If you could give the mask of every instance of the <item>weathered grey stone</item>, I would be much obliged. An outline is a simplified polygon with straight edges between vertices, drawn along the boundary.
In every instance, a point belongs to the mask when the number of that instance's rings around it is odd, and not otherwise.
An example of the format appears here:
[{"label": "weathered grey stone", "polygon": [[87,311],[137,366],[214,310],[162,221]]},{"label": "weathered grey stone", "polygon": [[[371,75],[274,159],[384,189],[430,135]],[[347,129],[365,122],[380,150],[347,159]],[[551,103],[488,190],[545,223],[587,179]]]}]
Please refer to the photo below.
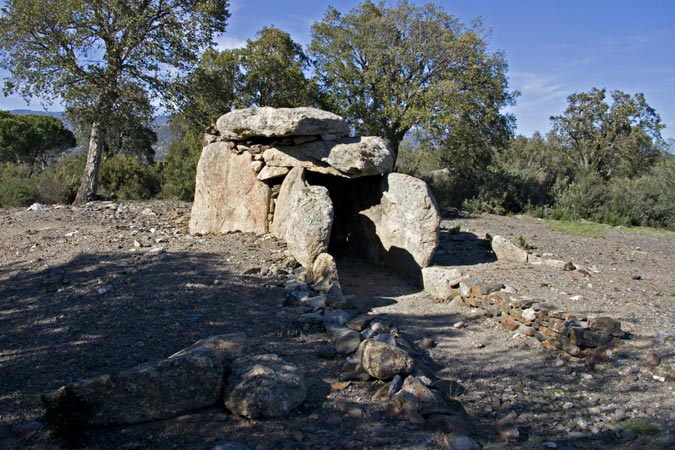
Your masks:
[{"label": "weathered grey stone", "polygon": [[271,194],[269,186],[256,178],[256,174],[251,168],[252,156],[248,153],[237,155],[229,151],[223,141],[208,145],[203,150],[197,169],[195,195],[189,227],[191,233],[224,233],[236,231],[262,233],[267,232],[269,202]]},{"label": "weathered grey stone", "polygon": [[318,292],[329,293],[334,296],[341,297],[343,293],[341,289],[335,260],[332,255],[325,253],[321,253],[316,258],[312,266],[313,282],[312,289]]},{"label": "weathered grey stone", "polygon": [[329,154],[321,159],[342,173],[352,177],[359,176],[369,176],[390,173],[393,169],[394,163],[393,152],[385,140],[380,137],[361,137],[344,139],[334,146],[330,148]]},{"label": "weathered grey stone", "polygon": [[384,380],[390,380],[396,375],[407,375],[411,373],[414,368],[414,360],[408,353],[399,348],[390,346],[385,343],[376,341],[372,339],[367,339],[361,343],[359,350],[361,366],[367,373],[376,378]]},{"label": "weathered grey stone", "polygon": [[240,358],[233,362],[232,369],[224,395],[226,407],[234,414],[254,419],[280,417],[285,415],[302,404],[307,396],[307,388],[304,377],[297,367],[282,360],[279,356],[271,354],[260,355]]},{"label": "weathered grey stone", "polygon": [[482,446],[473,439],[465,434],[459,433],[452,433],[445,436],[443,440],[445,448],[448,450],[481,450]]},{"label": "weathered grey stone", "polygon": [[449,267],[438,266],[422,267],[422,272],[423,286],[426,292],[435,298],[444,300],[452,297],[456,295],[459,284],[463,279],[461,272],[457,269]]},{"label": "weathered grey stone", "polygon": [[307,269],[311,269],[316,259],[321,253],[325,253],[328,247],[333,219],[333,206],[327,188],[320,186],[306,186],[303,168],[294,168],[287,176],[282,185],[278,199],[271,231],[277,237],[286,241],[289,250],[300,264]]},{"label": "weathered grey stone", "polygon": [[[277,148],[270,148],[264,152],[263,157],[267,167],[290,168],[303,168],[309,171],[339,177],[347,178],[347,176],[336,169],[314,158],[312,152],[308,155],[302,155],[297,151],[298,147],[284,147],[283,149]],[[323,147],[329,145],[322,141],[314,145]],[[294,150],[292,154],[287,151]]]},{"label": "weathered grey stone", "polygon": [[339,141],[316,141],[294,146],[277,146],[267,150],[262,154],[266,164],[271,167],[303,167],[311,171],[353,178],[359,177],[385,174],[392,171],[394,159],[393,152],[384,139],[377,137],[356,137],[352,138],[345,138]]},{"label": "weathered grey stone", "polygon": [[292,206],[296,200],[301,194],[302,189],[307,186],[304,177],[304,169],[300,167],[294,167],[285,178],[281,186],[279,194],[277,199],[273,221],[270,227],[270,232],[279,239],[285,239],[286,231],[288,227],[289,218],[292,212]]},{"label": "weathered grey stone", "polygon": [[527,263],[528,259],[528,252],[525,250],[513,244],[505,238],[497,235],[492,238],[492,248],[499,260]]},{"label": "weathered grey stone", "polygon": [[589,325],[590,330],[600,333],[606,334],[618,337],[620,337],[624,334],[621,328],[621,324],[618,320],[607,317],[598,317],[590,320]]},{"label": "weathered grey stone", "polygon": [[257,175],[258,180],[263,181],[270,180],[270,179],[282,177],[288,174],[290,170],[288,167],[272,167],[266,165]]},{"label": "weathered grey stone", "polygon": [[[66,420],[70,416],[78,414],[81,425],[99,426],[130,424],[170,417],[217,403],[222,389],[224,368],[220,358],[215,352],[204,347],[200,347],[189,353],[160,361],[152,364],[145,364],[116,374],[99,376],[64,387],[43,396],[47,416],[56,416]],[[73,404],[80,405],[79,411],[73,408]]]},{"label": "weathered grey stone", "polygon": [[358,349],[361,342],[360,334],[356,331],[352,330],[341,324],[333,322],[325,322],[326,330],[331,340],[331,342],[337,352],[344,355],[352,353]]},{"label": "weathered grey stone", "polygon": [[219,358],[225,367],[229,367],[232,361],[244,355],[248,349],[248,339],[245,333],[241,332],[212,336],[198,341],[186,348],[170,356],[169,358],[174,358],[200,351],[200,349],[205,348],[214,352]]},{"label": "weathered grey stone", "polygon": [[417,411],[421,414],[425,416],[432,414],[442,413],[446,413],[450,412],[447,403],[443,397],[438,391],[431,389],[418,377],[409,376],[405,380],[399,392],[408,392],[414,395],[417,405]]},{"label": "weathered grey stone", "polygon": [[438,233],[440,218],[435,200],[428,187],[422,180],[401,173],[390,173],[383,178],[380,191],[381,195],[379,203],[359,213],[366,222],[362,224],[362,233],[368,236],[364,239],[371,244],[366,257],[389,267],[401,274],[417,279],[421,277],[421,268],[426,267],[430,264],[438,243]]},{"label": "weathered grey stone", "polygon": [[580,347],[586,347],[595,348],[600,346],[609,344],[613,339],[611,335],[600,333],[583,328],[577,327],[572,327],[569,331],[569,339],[570,343]]},{"label": "weathered grey stone", "polygon": [[324,111],[312,108],[281,108],[261,107],[236,110],[222,116],[217,120],[216,125],[221,139],[241,141],[254,137],[274,137],[327,135],[338,137],[347,136],[350,131],[348,124],[340,116]]}]

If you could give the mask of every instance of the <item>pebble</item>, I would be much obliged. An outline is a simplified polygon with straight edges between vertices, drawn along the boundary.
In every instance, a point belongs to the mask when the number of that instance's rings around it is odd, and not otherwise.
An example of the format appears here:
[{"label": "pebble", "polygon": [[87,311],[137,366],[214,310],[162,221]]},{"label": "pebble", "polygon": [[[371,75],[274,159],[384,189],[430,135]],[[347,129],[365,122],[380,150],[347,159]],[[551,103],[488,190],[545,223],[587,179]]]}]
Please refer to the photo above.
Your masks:
[{"label": "pebble", "polygon": [[558,447],[556,443],[551,441],[548,441],[543,443],[544,447],[548,448],[555,449]]}]

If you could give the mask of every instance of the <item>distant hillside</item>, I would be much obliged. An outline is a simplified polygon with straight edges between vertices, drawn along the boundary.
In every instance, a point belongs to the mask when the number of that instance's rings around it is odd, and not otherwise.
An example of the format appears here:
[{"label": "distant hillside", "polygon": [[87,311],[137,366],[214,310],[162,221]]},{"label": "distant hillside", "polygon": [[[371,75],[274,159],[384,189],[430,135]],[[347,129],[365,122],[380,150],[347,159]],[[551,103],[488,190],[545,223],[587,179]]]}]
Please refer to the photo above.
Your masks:
[{"label": "distant hillside", "polygon": [[[165,161],[171,137],[169,126],[169,117],[166,115],[159,115],[152,120],[153,128],[157,134],[158,138],[158,143],[154,146],[155,152],[155,159],[158,161]],[[72,129],[69,123],[66,119],[63,111],[52,112],[44,111],[37,111],[25,109],[17,109],[9,111],[11,114],[24,115],[32,114],[39,115],[47,115],[55,117],[62,121],[68,128]],[[78,148],[78,151],[83,151]]]}]

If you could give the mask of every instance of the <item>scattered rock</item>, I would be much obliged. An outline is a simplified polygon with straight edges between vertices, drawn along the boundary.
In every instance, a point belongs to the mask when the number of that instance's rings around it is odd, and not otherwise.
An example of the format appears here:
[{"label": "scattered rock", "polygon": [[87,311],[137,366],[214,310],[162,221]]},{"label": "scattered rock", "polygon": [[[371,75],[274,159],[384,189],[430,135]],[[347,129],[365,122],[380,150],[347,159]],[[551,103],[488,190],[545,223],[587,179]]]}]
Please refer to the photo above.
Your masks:
[{"label": "scattered rock", "polygon": [[520,433],[517,426],[515,425],[515,421],[517,417],[516,411],[511,411],[503,417],[498,419],[496,423],[496,428],[501,440],[508,443],[512,443],[517,442],[520,438]]},{"label": "scattered rock", "polygon": [[463,276],[459,270],[452,268],[440,266],[431,266],[422,268],[422,274],[423,284],[425,291],[437,299],[443,300],[448,299],[456,295],[459,284],[462,280]]},{"label": "scattered rock", "polygon": [[414,360],[407,352],[397,347],[393,347],[382,342],[379,342],[372,339],[367,339],[361,343],[359,350],[361,366],[367,373],[376,378],[384,380],[390,380],[396,375],[407,375],[413,372],[414,364]]},{"label": "scattered rock", "polygon": [[225,405],[233,414],[254,419],[281,417],[286,415],[304,402],[307,395],[307,388],[303,374],[293,365],[272,354],[242,357],[235,360],[231,367],[232,372],[228,380],[224,395]]},{"label": "scattered rock", "polygon": [[528,252],[525,250],[513,244],[502,236],[497,235],[492,238],[492,249],[499,260],[527,263],[528,259]]},{"label": "scattered rock", "polygon": [[479,450],[483,447],[473,439],[466,435],[458,433],[452,433],[443,437],[443,442],[446,449],[451,450]]}]

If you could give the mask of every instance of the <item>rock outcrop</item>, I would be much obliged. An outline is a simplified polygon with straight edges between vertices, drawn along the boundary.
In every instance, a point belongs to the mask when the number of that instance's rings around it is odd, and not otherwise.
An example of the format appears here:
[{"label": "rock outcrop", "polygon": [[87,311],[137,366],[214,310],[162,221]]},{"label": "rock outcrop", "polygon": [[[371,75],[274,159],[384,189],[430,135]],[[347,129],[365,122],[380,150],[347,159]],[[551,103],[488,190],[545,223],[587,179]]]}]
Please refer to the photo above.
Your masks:
[{"label": "rock outcrop", "polygon": [[190,229],[191,233],[269,232],[286,241],[292,254],[303,267],[311,271],[316,258],[333,246],[343,246],[352,252],[418,281],[421,269],[431,262],[438,240],[439,213],[432,195],[424,182],[406,175],[393,173],[394,153],[385,140],[378,137],[348,137],[350,128],[345,120],[331,113],[311,108],[265,108],[240,109],[220,117],[205,140],[205,145],[198,168]]},{"label": "rock outcrop", "polygon": [[71,425],[90,426],[124,425],[170,417],[217,403],[221,395],[224,369],[219,355],[205,347],[200,347],[182,355],[160,361],[156,363],[143,365],[114,374],[101,376],[85,380],[59,389],[43,396],[47,421],[54,427]]}]

